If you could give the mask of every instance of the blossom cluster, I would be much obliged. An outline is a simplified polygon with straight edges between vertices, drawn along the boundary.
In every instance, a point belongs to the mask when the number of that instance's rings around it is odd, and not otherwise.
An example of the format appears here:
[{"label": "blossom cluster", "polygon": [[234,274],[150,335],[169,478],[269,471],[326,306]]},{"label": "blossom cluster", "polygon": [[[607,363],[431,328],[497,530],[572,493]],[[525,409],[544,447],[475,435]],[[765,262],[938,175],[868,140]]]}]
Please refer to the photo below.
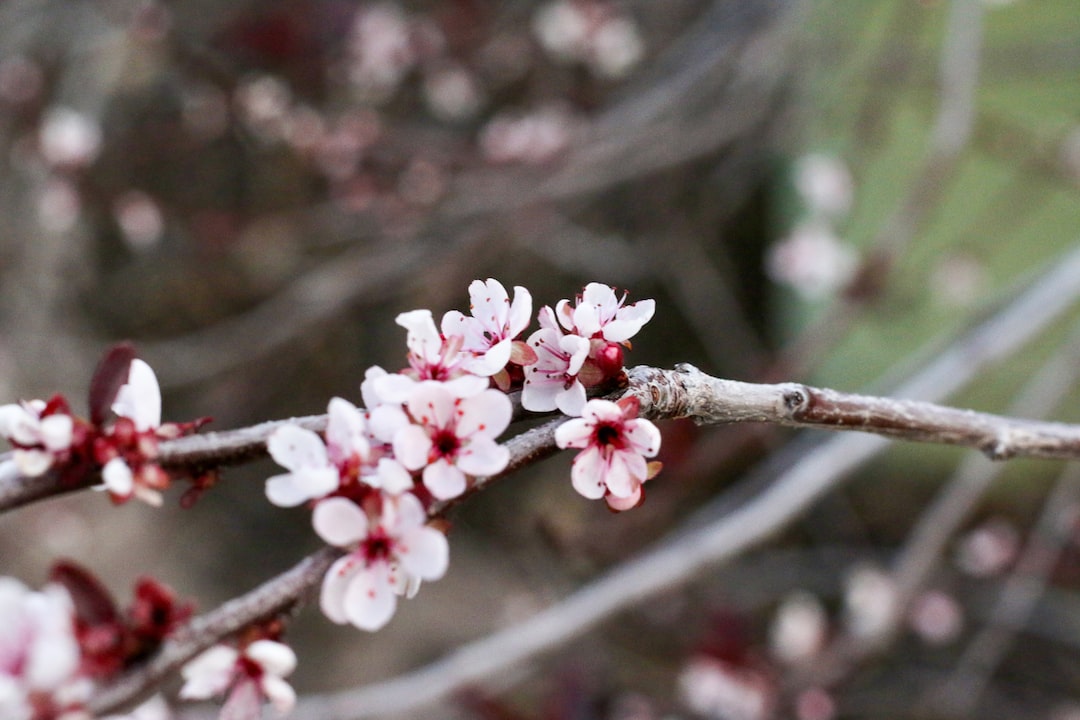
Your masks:
[{"label": "blossom cluster", "polygon": [[83,419],[73,413],[66,398],[58,394],[48,401],[34,400],[0,406],[0,435],[12,445],[15,469],[25,477],[38,477],[55,468],[63,484],[75,484],[94,473],[100,473],[103,483],[96,488],[108,492],[114,502],[123,503],[135,497],[157,507],[162,501],[161,492],[170,485],[169,475],[155,462],[159,440],[175,438],[196,430],[205,420],[183,423],[161,423],[161,393],[155,373],[147,363],[135,357],[130,345],[122,344],[110,349],[99,366],[90,387],[90,420]]},{"label": "blossom cluster", "polygon": [[519,389],[521,406],[529,412],[559,411],[574,418],[557,429],[558,447],[580,449],[572,470],[573,486],[586,498],[605,498],[613,510],[627,510],[642,501],[642,485],[658,467],[645,460],[659,451],[660,434],[650,422],[638,418],[635,401],[588,400],[589,392],[615,388],[624,377],[623,353],[630,340],[654,314],[655,302],[649,299],[629,304],[609,286],[591,282],[574,301],[564,299],[537,312],[539,328],[521,341],[532,317],[532,296],[524,287],[514,287],[513,298],[494,278],[469,284],[470,314],[454,310],[445,313],[437,327],[432,311],[420,309],[400,314],[395,321],[406,330],[407,367],[394,373],[372,366],[360,387],[365,410],[338,396],[329,401],[325,438],[291,423],[278,428],[267,440],[268,453],[289,472],[268,478],[265,492],[272,503],[287,507],[312,503],[314,531],[328,544],[348,550],[326,574],[321,591],[321,608],[331,620],[374,631],[386,624],[395,612],[398,596],[414,596],[422,581],[439,580],[447,569],[449,552],[445,534],[428,524],[428,509],[436,502],[452,501],[465,493],[476,479],[505,471],[511,455],[497,440],[511,424],[514,406],[508,393]]}]

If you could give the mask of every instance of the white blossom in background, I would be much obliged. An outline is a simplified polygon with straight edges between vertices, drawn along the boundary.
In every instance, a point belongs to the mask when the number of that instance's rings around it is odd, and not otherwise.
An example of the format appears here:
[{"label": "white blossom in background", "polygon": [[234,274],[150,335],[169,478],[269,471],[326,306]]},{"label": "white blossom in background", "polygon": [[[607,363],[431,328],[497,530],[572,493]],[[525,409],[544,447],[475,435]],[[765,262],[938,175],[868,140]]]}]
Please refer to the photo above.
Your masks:
[{"label": "white blossom in background", "polygon": [[277,140],[283,137],[292,101],[292,92],[282,80],[270,75],[263,75],[243,81],[235,92],[235,99],[241,118],[249,129],[265,141]]},{"label": "white blossom in background", "polygon": [[442,333],[446,336],[462,336],[461,351],[469,357],[462,364],[467,371],[485,377],[494,375],[505,368],[511,357],[513,341],[529,326],[532,313],[532,299],[528,289],[515,285],[513,303],[502,283],[490,278],[486,281],[474,280],[469,287],[471,316],[466,316],[459,311],[449,311],[443,317],[441,324]]},{"label": "white blossom in background", "polygon": [[261,715],[259,711],[264,697],[268,699],[282,717],[292,710],[296,700],[295,690],[283,679],[295,670],[297,660],[294,651],[285,644],[273,640],[261,639],[248,644],[242,651],[227,645],[219,644],[209,649],[186,664],[181,671],[184,683],[178,695],[183,699],[208,699],[230,691],[221,712],[221,718],[257,718]]},{"label": "white blossom in background", "polygon": [[617,79],[626,75],[643,57],[644,45],[636,24],[629,18],[619,14],[613,4],[592,0],[556,0],[539,7],[533,18],[532,29],[542,47],[556,59],[563,62],[584,64],[595,74],[601,77]]},{"label": "white blossom in background", "polygon": [[894,624],[899,610],[897,589],[893,580],[886,572],[871,566],[862,566],[855,569],[847,578],[844,597],[844,619],[848,630],[854,637],[874,639],[886,633]]},{"label": "white blossom in background", "polygon": [[763,676],[753,670],[738,668],[720,660],[705,656],[700,656],[690,660],[680,673],[678,679],[679,695],[685,705],[693,712],[703,717],[719,720],[766,720],[772,716],[772,704],[770,700],[775,691]]},{"label": "white blossom in background", "polygon": [[102,139],[100,126],[87,115],[71,108],[60,106],[50,109],[46,114],[39,133],[39,146],[43,158],[50,166],[78,167],[91,164],[100,151]]},{"label": "white blossom in background", "polygon": [[854,186],[851,175],[844,163],[836,157],[821,153],[811,153],[800,158],[794,165],[794,186],[811,214],[834,220],[844,217],[849,212],[853,202]]},{"label": "white blossom in background", "polygon": [[417,385],[405,405],[413,422],[397,432],[393,442],[394,455],[408,470],[422,470],[423,485],[439,500],[456,498],[466,490],[468,476],[477,477],[492,475],[504,469],[509,461],[509,451],[495,440],[509,425],[512,414],[512,405],[508,397],[498,390],[487,389],[469,397],[456,397],[442,382],[426,381]]},{"label": "white blossom in background", "polygon": [[770,628],[769,640],[772,655],[781,661],[787,663],[801,663],[812,659],[824,646],[828,628],[826,612],[820,600],[815,595],[799,590],[785,598],[777,610]]},{"label": "white blossom in background", "polygon": [[942,645],[956,640],[963,628],[964,617],[962,608],[955,598],[940,590],[927,590],[913,600],[908,612],[908,623],[914,632],[925,642],[932,645]]},{"label": "white blossom in background", "polygon": [[155,200],[145,193],[135,190],[121,194],[113,204],[114,217],[123,234],[128,246],[135,251],[145,250],[157,244],[161,238],[164,230],[164,220],[160,208]]},{"label": "white blossom in background", "polygon": [[479,141],[481,152],[489,162],[539,164],[551,159],[569,145],[573,128],[573,121],[568,111],[558,107],[545,107],[526,114],[504,112],[494,116],[480,132]]},{"label": "white blossom in background", "polygon": [[351,549],[350,553],[336,561],[327,572],[322,585],[320,604],[327,617],[339,624],[349,623],[363,630],[376,631],[389,622],[396,609],[398,595],[413,596],[422,580],[433,581],[443,577],[448,565],[449,549],[446,537],[436,530],[425,525],[427,518],[421,502],[413,495],[406,493],[396,497],[383,497],[379,517],[372,518],[356,504],[344,498],[329,498],[318,503],[314,509],[313,524],[320,537],[331,545]]},{"label": "white blossom in background", "polygon": [[857,264],[857,257],[853,249],[838,238],[829,226],[821,223],[812,222],[797,225],[789,236],[770,247],[765,270],[775,282],[789,286],[806,300],[818,300],[834,294],[843,288],[853,279]]},{"label": "white blossom in background", "polygon": [[392,2],[385,2],[361,7],[357,12],[348,43],[349,56],[348,77],[362,98],[377,103],[385,101],[395,92],[406,75],[415,65],[417,58],[410,39],[409,22],[399,4]]},{"label": "white blossom in background", "polygon": [[76,678],[80,659],[80,651],[75,636],[73,605],[66,591],[58,586],[47,586],[41,592],[32,591],[14,578],[0,577],[0,716],[6,720],[30,720],[35,717],[35,705],[44,702],[57,711],[84,701],[90,687]]},{"label": "white blossom in background", "polygon": [[955,561],[960,570],[974,577],[984,578],[997,576],[1009,569],[1018,556],[1021,540],[1019,532],[1011,522],[1002,518],[991,518],[967,533],[960,539],[956,548]]},{"label": "white blossom in background", "polygon": [[465,68],[458,65],[435,70],[425,74],[422,87],[423,95],[427,106],[433,115],[440,120],[451,122],[470,119],[478,113],[484,102],[483,93],[475,77]]},{"label": "white blossom in background", "polygon": [[72,443],[74,423],[70,415],[59,413],[41,417],[41,413],[46,407],[46,403],[40,399],[27,402],[0,406],[0,437],[27,447],[14,449],[13,460],[20,474],[27,477],[36,477],[42,475],[51,467],[58,456],[69,450]]},{"label": "white blossom in background", "polygon": [[585,404],[581,417],[569,420],[556,428],[555,439],[558,448],[581,448],[573,461],[571,475],[573,487],[583,496],[590,499],[608,498],[614,509],[625,509],[635,506],[641,499],[643,483],[649,478],[649,468],[646,458],[654,457],[659,450],[661,439],[659,431],[652,422],[636,417],[637,405],[626,401],[621,404],[606,400],[594,399]]}]

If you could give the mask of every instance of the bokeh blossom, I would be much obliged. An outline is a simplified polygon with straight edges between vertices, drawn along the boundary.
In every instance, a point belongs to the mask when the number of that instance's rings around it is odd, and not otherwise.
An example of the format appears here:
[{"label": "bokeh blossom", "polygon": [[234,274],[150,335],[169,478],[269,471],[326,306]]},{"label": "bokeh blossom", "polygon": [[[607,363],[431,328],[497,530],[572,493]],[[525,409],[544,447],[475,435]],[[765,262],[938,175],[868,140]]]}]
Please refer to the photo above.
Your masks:
[{"label": "bokeh blossom", "polygon": [[259,717],[263,696],[271,702],[280,715],[286,715],[295,705],[296,695],[292,687],[284,680],[296,667],[296,655],[290,647],[276,640],[260,639],[247,645],[241,650],[221,644],[212,647],[185,665],[181,671],[185,682],[178,695],[184,699],[206,699],[229,692],[220,717]]}]

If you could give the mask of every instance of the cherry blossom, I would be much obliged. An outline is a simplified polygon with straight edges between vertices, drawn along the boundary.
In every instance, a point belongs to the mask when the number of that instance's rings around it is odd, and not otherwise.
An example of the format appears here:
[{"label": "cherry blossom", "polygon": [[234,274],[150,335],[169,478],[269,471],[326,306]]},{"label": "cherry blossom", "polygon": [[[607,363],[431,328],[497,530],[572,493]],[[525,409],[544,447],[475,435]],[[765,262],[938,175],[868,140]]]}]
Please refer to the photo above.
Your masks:
[{"label": "cherry blossom", "polygon": [[58,716],[63,709],[78,705],[89,691],[89,686],[77,678],[80,657],[73,620],[73,608],[70,597],[61,587],[52,584],[39,592],[32,591],[14,578],[0,577],[0,663],[0,717],[12,720],[32,720],[39,717]]},{"label": "cherry blossom", "polygon": [[557,428],[555,434],[556,445],[561,448],[583,448],[573,461],[571,477],[574,488],[583,496],[590,499],[605,497],[612,509],[625,510],[636,505],[642,497],[642,485],[650,476],[650,468],[646,458],[655,456],[660,446],[660,432],[650,421],[637,418],[638,404],[635,398],[626,398],[618,403],[597,399],[591,400],[586,404],[581,418],[571,419]]},{"label": "cherry blossom", "polygon": [[212,647],[185,665],[181,671],[185,682],[178,695],[184,699],[206,699],[229,691],[229,696],[222,709],[221,717],[258,718],[263,696],[271,702],[280,715],[288,713],[295,706],[296,696],[294,690],[284,679],[295,669],[297,660],[294,651],[283,643],[268,639],[259,639],[249,644],[241,650],[222,644]]},{"label": "cherry blossom", "polygon": [[115,423],[108,434],[97,441],[95,451],[103,465],[102,476],[103,484],[96,489],[108,491],[115,501],[124,502],[135,496],[153,506],[161,506],[162,500],[161,491],[169,485],[169,478],[159,466],[150,461],[156,456],[158,435],[172,438],[181,432],[175,425],[161,428],[161,393],[154,371],[146,362],[136,358],[131,361],[127,382],[120,387],[110,409],[121,419]]},{"label": "cherry blossom", "polygon": [[420,502],[414,495],[406,493],[395,497],[384,496],[374,518],[350,500],[336,497],[321,501],[315,508],[313,522],[317,533],[329,544],[355,549],[335,562],[324,578],[321,594],[321,608],[330,619],[338,624],[350,623],[359,628],[370,631],[378,630],[388,622],[396,610],[397,595],[414,595],[420,580],[434,581],[442,577],[448,565],[449,544],[443,534],[425,525],[426,515]]},{"label": "cherry blossom", "polygon": [[359,482],[394,493],[412,488],[412,477],[399,463],[374,451],[371,445],[366,416],[354,405],[341,397],[334,397],[328,405],[328,420],[325,443],[316,433],[290,424],[276,429],[266,441],[271,458],[291,472],[270,477],[266,482],[266,495],[273,504],[284,507],[291,507],[329,495],[344,485]]},{"label": "cherry blossom", "polygon": [[9,440],[15,446],[13,459],[20,474],[29,477],[41,476],[69,450],[73,442],[74,420],[68,413],[52,411],[44,401],[34,400],[29,402],[0,406],[0,435]]},{"label": "cherry blossom", "polygon": [[541,327],[529,337],[527,342],[537,355],[537,361],[525,368],[525,377],[522,395],[522,406],[527,410],[535,412],[545,412],[557,409],[568,415],[577,416],[581,414],[586,402],[586,390],[578,376],[589,354],[591,345],[588,339],[575,334],[564,334],[555,320],[554,312],[546,305],[540,312],[538,317]]},{"label": "cherry blossom", "polygon": [[612,287],[596,282],[587,284],[572,308],[569,300],[561,300],[556,306],[556,315],[560,323],[567,331],[589,339],[598,338],[615,343],[625,343],[638,332],[652,317],[655,311],[655,301],[650,299],[626,305],[626,295],[619,299]]},{"label": "cherry blossom", "polygon": [[453,336],[443,339],[436,327],[430,310],[420,309],[398,315],[395,322],[407,329],[407,340],[409,369],[396,374],[387,374],[374,379],[374,392],[383,402],[402,403],[406,401],[418,382],[428,380],[440,381],[451,392],[459,397],[473,396],[489,386],[489,381],[466,370],[464,365],[471,357],[461,352],[464,336]]},{"label": "cherry blossom", "polygon": [[414,423],[401,429],[394,437],[394,454],[408,470],[423,470],[423,484],[438,500],[455,498],[466,490],[466,476],[484,476],[494,474],[504,469],[509,459],[509,452],[495,440],[508,427],[512,414],[512,406],[508,396],[496,390],[488,389],[470,397],[457,397],[444,384],[429,381],[418,385],[405,405]]},{"label": "cherry blossom", "polygon": [[532,311],[532,297],[525,287],[515,286],[512,304],[503,285],[490,277],[487,281],[475,280],[469,286],[471,318],[456,310],[445,313],[441,325],[442,332],[446,337],[463,336],[461,350],[468,357],[462,364],[467,371],[485,377],[494,375],[505,368],[511,358],[514,339],[528,326]]}]

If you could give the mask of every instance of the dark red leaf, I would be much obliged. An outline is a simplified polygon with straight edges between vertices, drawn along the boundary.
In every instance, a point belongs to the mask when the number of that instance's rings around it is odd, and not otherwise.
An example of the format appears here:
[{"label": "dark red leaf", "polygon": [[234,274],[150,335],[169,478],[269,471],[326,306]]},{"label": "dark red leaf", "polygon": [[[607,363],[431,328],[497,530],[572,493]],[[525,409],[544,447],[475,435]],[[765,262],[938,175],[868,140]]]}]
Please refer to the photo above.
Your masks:
[{"label": "dark red leaf", "polygon": [[76,617],[88,626],[95,626],[119,622],[119,614],[111,596],[98,579],[87,570],[71,561],[62,560],[55,562],[50,571],[50,580],[59,583],[68,591],[75,605]]},{"label": "dark red leaf", "polygon": [[121,386],[127,382],[131,363],[136,356],[134,346],[130,343],[125,342],[115,345],[106,352],[96,369],[90,384],[88,404],[91,422],[96,426],[100,426],[108,416],[112,405]]}]

